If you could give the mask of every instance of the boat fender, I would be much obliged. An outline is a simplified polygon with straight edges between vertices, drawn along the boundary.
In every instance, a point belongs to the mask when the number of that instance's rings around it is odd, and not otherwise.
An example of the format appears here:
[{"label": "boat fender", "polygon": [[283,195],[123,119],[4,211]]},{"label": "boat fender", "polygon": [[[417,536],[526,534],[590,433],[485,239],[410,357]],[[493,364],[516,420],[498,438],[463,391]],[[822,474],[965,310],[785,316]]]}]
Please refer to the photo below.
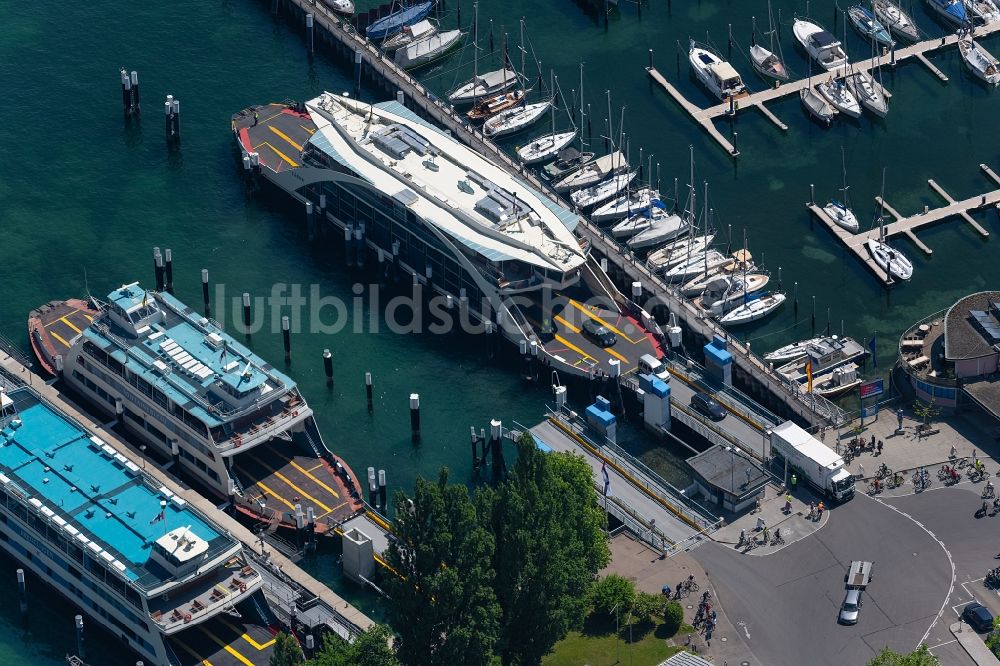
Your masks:
[{"label": "boat fender", "polygon": [[247,586],[245,582],[240,582],[239,587],[241,593],[246,592]]},{"label": "boat fender", "polygon": [[296,417],[298,415],[298,411],[297,410],[293,410],[291,414],[292,417]]},{"label": "boat fender", "polygon": [[186,613],[183,618],[185,623],[189,623],[191,621],[192,617],[191,613]]}]

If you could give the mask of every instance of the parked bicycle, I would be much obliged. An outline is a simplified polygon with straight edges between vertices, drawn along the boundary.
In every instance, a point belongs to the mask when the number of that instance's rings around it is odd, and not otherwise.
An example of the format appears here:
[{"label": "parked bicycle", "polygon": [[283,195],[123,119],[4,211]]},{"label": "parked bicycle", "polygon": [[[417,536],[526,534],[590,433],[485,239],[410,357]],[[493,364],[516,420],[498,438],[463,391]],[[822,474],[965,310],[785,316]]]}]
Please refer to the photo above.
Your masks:
[{"label": "parked bicycle", "polygon": [[782,536],[781,537],[780,529],[777,529],[773,537],[772,537],[770,545],[773,546],[786,544]]},{"label": "parked bicycle", "polygon": [[875,473],[876,478],[880,479],[884,479],[893,475],[893,470],[890,468],[883,462],[876,470]]}]

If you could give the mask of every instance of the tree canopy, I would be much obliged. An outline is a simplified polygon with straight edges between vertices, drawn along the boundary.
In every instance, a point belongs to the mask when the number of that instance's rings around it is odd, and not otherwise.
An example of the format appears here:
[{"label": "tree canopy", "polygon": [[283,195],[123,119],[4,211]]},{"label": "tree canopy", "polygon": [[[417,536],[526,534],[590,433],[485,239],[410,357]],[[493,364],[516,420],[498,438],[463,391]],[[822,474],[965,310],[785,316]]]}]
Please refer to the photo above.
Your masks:
[{"label": "tree canopy", "polygon": [[282,632],[276,635],[274,649],[269,660],[269,666],[297,666],[303,663],[304,658],[300,648],[295,638],[286,633]]},{"label": "tree canopy", "polygon": [[308,662],[309,666],[399,666],[400,662],[397,657],[395,651],[389,642],[393,632],[386,626],[376,624],[364,632],[351,643],[332,635],[326,640],[321,651],[313,659]]},{"label": "tree canopy", "polygon": [[917,649],[910,653],[906,654],[900,654],[888,648],[884,648],[881,652],[868,662],[867,666],[939,666],[940,662],[937,657],[930,652],[926,644],[921,644]]}]

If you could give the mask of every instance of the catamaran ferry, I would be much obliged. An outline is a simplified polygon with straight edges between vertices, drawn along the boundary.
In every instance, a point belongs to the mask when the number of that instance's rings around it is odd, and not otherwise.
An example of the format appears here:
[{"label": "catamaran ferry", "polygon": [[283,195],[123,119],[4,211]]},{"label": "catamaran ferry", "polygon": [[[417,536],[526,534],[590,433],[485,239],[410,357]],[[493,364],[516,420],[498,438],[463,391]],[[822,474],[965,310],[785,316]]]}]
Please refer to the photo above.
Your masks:
[{"label": "catamaran ferry", "polygon": [[[249,108],[233,116],[232,128],[243,157],[244,168],[255,178],[260,176],[317,212],[321,229],[342,228],[352,252],[372,250],[387,269],[418,281],[460,308],[488,332],[498,330],[525,353],[562,372],[583,377],[632,373],[643,354],[659,354],[662,335],[652,319],[619,293],[589,251],[589,244],[574,233],[580,216],[394,101],[370,104],[326,92],[303,104],[273,104]],[[590,328],[602,328],[613,335],[589,335]]]},{"label": "catamaran ferry", "polygon": [[113,417],[144,444],[153,458],[171,459],[175,468],[217,497],[231,501],[240,512],[278,526],[301,528],[311,521],[318,534],[333,528],[365,508],[351,468],[326,448],[310,408],[292,380],[246,348],[216,325],[167,293],[147,292],[136,282],[110,292],[100,314],[68,341],[64,359],[57,359],[64,381],[100,411]]},{"label": "catamaran ferry", "polygon": [[248,560],[239,541],[74,420],[46,402],[28,387],[7,387],[0,380],[0,547],[152,665],[182,664],[175,648],[184,649],[206,622],[224,613],[233,613],[237,603],[263,604],[252,596],[263,584],[262,576]]}]

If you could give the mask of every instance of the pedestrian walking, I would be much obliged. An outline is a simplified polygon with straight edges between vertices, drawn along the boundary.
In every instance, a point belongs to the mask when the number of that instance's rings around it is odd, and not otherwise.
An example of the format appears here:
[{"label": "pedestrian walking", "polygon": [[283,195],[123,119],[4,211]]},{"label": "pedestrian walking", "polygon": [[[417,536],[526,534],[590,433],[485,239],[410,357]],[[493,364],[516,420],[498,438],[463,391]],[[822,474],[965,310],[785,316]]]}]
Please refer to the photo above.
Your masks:
[{"label": "pedestrian walking", "polygon": [[763,544],[766,545],[769,543],[770,537],[769,529],[766,526],[763,531]]},{"label": "pedestrian walking", "polygon": [[792,497],[790,493],[786,493],[785,498],[785,514],[791,513],[792,507]]},{"label": "pedestrian walking", "polygon": [[818,520],[822,518],[822,515],[825,508],[824,504],[821,500],[817,507],[818,512],[818,516],[817,518]]},{"label": "pedestrian walking", "polygon": [[875,451],[876,447],[876,438],[874,434],[871,437],[870,443],[870,447],[873,452]]},{"label": "pedestrian walking", "polygon": [[745,529],[741,529],[740,534],[739,541],[737,545],[742,546],[746,541]]},{"label": "pedestrian walking", "polygon": [[883,444],[884,445],[882,440],[878,440],[877,445],[877,454],[880,456],[882,452],[883,448]]},{"label": "pedestrian walking", "polygon": [[257,126],[259,119],[259,115],[257,111],[255,109],[253,117],[253,126]]},{"label": "pedestrian walking", "polygon": [[902,408],[898,408],[896,413],[898,426],[896,431],[903,431],[903,412]]}]

